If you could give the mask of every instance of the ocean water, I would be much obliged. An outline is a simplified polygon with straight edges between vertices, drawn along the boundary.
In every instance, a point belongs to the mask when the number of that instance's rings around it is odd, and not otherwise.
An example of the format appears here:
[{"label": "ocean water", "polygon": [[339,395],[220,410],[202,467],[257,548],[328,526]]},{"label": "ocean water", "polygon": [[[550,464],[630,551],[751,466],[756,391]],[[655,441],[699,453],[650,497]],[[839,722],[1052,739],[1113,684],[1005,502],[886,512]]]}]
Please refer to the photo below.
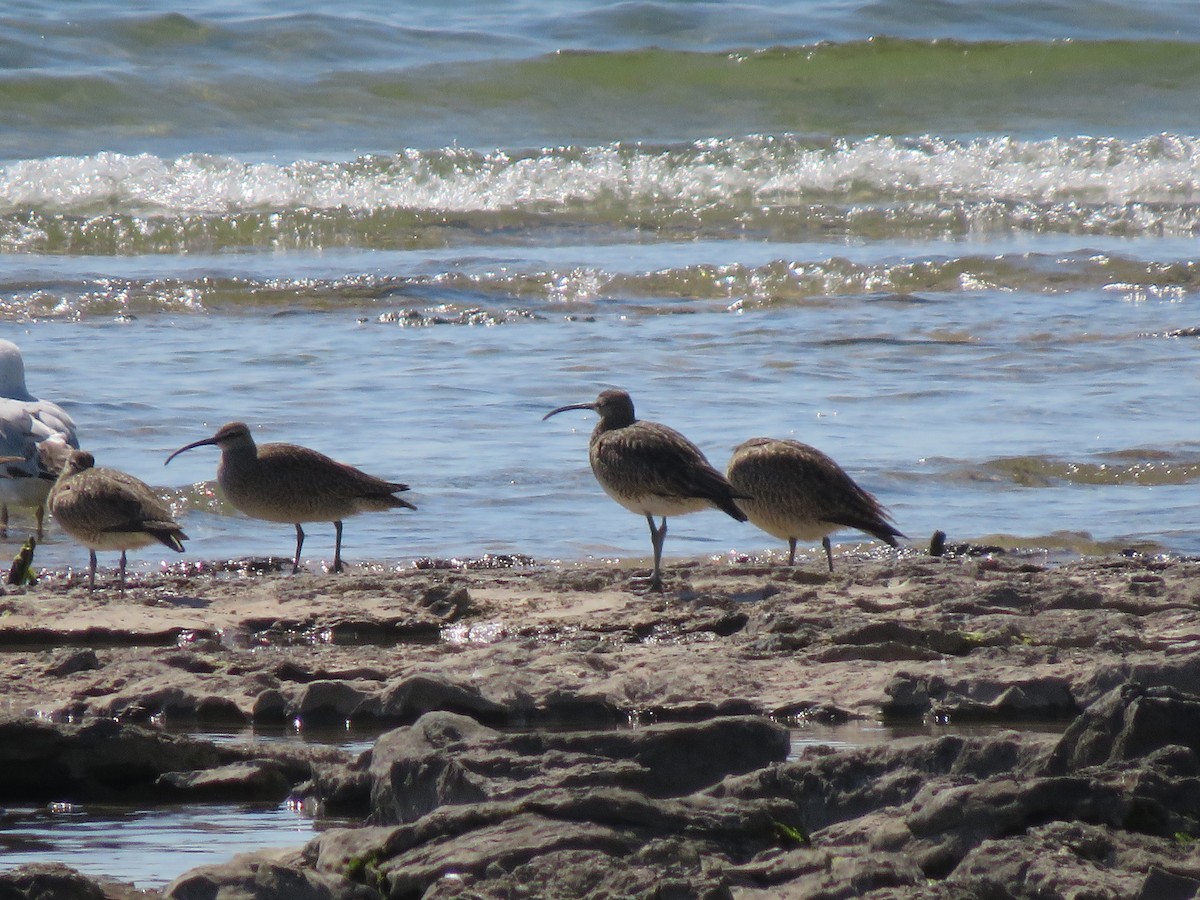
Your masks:
[{"label": "ocean water", "polygon": [[[260,439],[299,442],[411,487],[419,512],[363,515],[346,522],[346,560],[408,566],[417,558],[517,553],[542,561],[648,556],[646,524],[605,498],[587,468],[588,412],[541,421],[543,413],[615,385],[631,391],[640,415],[681,429],[722,469],[734,445],[755,434],[798,438],[827,451],[886,505],[917,547],[937,528],[958,539],[1080,553],[1136,547],[1151,552],[1199,554],[1200,438],[1194,415],[1199,344],[1200,6],[1192,2],[908,0],[868,2],[494,2],[190,3],[32,0],[0,9],[0,334],[22,346],[33,393],[64,404],[99,463],[128,470],[169,494],[189,535],[188,560],[292,554],[293,530],[237,516],[212,489],[218,452],[200,448],[163,467],[167,453],[235,419],[251,423]],[[774,539],[712,511],[671,521],[667,557],[779,551]],[[52,529],[36,560],[44,566],[84,567],[87,553]],[[332,556],[332,526],[310,525],[305,551],[313,567]],[[165,555],[152,548],[131,555],[139,567],[159,566]],[[0,552],[16,553],[19,527]]]}]

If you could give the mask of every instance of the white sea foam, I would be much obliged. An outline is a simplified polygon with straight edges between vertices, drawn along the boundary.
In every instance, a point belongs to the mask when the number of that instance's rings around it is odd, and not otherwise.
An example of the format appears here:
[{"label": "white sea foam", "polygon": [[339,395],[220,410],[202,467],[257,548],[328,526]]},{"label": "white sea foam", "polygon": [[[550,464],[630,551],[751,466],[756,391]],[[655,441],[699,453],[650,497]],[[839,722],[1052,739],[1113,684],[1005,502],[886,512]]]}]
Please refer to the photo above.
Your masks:
[{"label": "white sea foam", "polygon": [[746,138],[668,147],[617,145],[593,148],[560,148],[522,155],[449,150],[364,158],[351,162],[246,163],[229,157],[190,155],[173,160],[111,153],[21,161],[0,168],[0,215],[31,211],[63,215],[198,216],[305,210],[373,211],[391,209],[456,214],[515,210],[534,214],[566,207],[622,216],[641,209],[699,214],[716,207],[752,212],[818,203],[863,207],[881,203],[992,202],[1122,207],[1131,204],[1187,205],[1200,199],[1200,137],[1161,135],[1130,142],[1111,138],[1061,138],[1033,141],[991,137],[962,142],[939,139],[905,140],[883,137],[820,144],[788,138]]}]

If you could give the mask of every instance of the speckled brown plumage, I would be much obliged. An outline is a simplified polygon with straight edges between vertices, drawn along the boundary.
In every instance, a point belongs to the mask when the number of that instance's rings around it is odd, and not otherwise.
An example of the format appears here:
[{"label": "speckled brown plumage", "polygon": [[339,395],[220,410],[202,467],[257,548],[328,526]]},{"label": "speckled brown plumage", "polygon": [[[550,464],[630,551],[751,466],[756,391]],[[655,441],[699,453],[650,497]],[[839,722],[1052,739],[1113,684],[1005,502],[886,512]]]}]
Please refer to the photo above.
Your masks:
[{"label": "speckled brown plumage", "polygon": [[186,535],[172,517],[170,509],[149,486],[132,475],[115,469],[94,466],[94,458],[90,452],[73,450],[48,496],[48,507],[55,520],[66,533],[89,549],[89,589],[94,589],[97,560],[95,550],[121,550],[119,586],[124,589],[127,550],[159,542],[177,552],[183,552]]},{"label": "speckled brown plumage", "polygon": [[[661,424],[637,419],[631,397],[622,390],[606,390],[592,403],[570,405],[551,411],[543,419],[568,410],[587,409],[597,412],[600,418],[592,433],[589,444],[589,459],[594,475],[605,492],[623,507],[646,517],[651,533],[654,563],[650,586],[661,591],[661,554],[666,532],[666,518],[716,507],[739,521],[746,521],[746,515],[735,503],[736,493],[724,476],[714,469],[697,446],[677,431]],[[661,526],[655,527],[654,516],[662,517]]]},{"label": "speckled brown plumage", "polygon": [[753,524],[770,534],[789,542],[789,565],[794,563],[797,540],[821,540],[826,552],[829,569],[833,569],[832,553],[828,535],[842,527],[854,528],[871,535],[894,547],[900,532],[892,526],[884,507],[869,493],[863,489],[831,458],[817,449],[798,441],[758,437],[744,442],[735,449],[727,470],[728,481],[745,497],[738,502]]},{"label": "speckled brown plumage", "polygon": [[258,446],[245,423],[234,422],[225,425],[210,438],[189,444],[172,453],[167,463],[181,452],[201,446],[216,445],[223,454],[217,470],[217,480],[229,502],[245,515],[268,521],[295,524],[297,543],[292,573],[297,572],[304,535],[301,522],[330,521],[335,525],[336,537],[334,571],[342,571],[341,553],[342,519],[361,512],[400,508],[417,509],[414,505],[394,495],[407,490],[409,485],[382,480],[309,448],[285,443],[270,443]]}]

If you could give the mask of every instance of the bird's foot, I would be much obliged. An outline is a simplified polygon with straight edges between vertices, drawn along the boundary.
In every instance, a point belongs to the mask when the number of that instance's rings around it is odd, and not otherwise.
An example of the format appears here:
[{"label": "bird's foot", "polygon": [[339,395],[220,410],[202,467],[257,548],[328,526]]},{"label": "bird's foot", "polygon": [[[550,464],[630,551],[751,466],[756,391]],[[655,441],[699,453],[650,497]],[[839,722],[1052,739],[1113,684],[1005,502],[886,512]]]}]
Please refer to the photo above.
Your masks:
[{"label": "bird's foot", "polygon": [[654,593],[663,594],[665,591],[664,583],[660,575],[653,574],[647,577],[635,576],[630,579],[630,583],[634,590],[640,593]]}]

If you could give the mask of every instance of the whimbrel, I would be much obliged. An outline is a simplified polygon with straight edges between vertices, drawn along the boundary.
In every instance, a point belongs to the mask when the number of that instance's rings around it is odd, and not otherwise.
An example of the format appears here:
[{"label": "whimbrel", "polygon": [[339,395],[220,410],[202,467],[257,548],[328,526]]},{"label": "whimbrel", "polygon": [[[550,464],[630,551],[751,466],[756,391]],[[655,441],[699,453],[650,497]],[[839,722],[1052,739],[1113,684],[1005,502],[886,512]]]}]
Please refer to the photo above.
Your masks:
[{"label": "whimbrel", "polygon": [[408,490],[408,485],[384,481],[308,448],[286,443],[269,443],[257,446],[246,423],[232,422],[223,426],[211,437],[188,444],[170,455],[164,465],[185,451],[202,446],[218,446],[222,455],[217,471],[217,480],[229,502],[245,515],[268,521],[294,524],[297,537],[293,574],[299,571],[300,555],[305,535],[300,523],[332,520],[336,534],[334,572],[342,572],[341,549],[344,517],[366,511],[382,511],[394,508],[416,509],[415,505],[392,495]]},{"label": "whimbrel", "polygon": [[[612,389],[601,392],[594,402],[564,406],[549,412],[542,420],[569,410],[593,410],[601,417],[590,437],[589,458],[594,475],[605,492],[626,509],[646,517],[650,531],[655,565],[650,580],[651,589],[662,591],[661,558],[667,527],[666,518],[714,507],[743,522],[748,518],[735,503],[736,492],[722,475],[712,467],[698,447],[680,433],[662,424],[636,419],[632,399],[626,391]],[[655,527],[654,516],[661,516],[661,526]]]},{"label": "whimbrel", "polygon": [[772,535],[789,542],[789,565],[794,564],[797,540],[821,540],[826,553],[829,570],[834,571],[829,534],[844,526],[865,532],[894,547],[897,538],[905,536],[891,525],[886,511],[872,495],[863,489],[828,455],[800,441],[756,437],[744,442],[735,449],[727,470],[727,477],[736,490],[746,497],[737,501],[754,525]]},{"label": "whimbrel", "polygon": [[94,466],[94,457],[89,451],[73,450],[49,495],[48,505],[52,515],[66,533],[89,549],[89,590],[94,590],[98,550],[121,550],[119,577],[119,588],[124,590],[127,549],[139,548],[157,541],[177,552],[184,552],[182,541],[188,538],[173,519],[168,507],[146,483],[120,470]]},{"label": "whimbrel", "polygon": [[37,399],[26,388],[24,361],[17,345],[7,340],[0,340],[0,416],[0,456],[19,456],[22,461],[5,465],[0,471],[0,536],[6,536],[9,518],[9,507],[26,507],[36,510],[37,536],[42,537],[46,502],[57,471],[48,471],[39,459],[38,448],[45,440],[54,439],[69,448],[78,448],[75,424],[69,415],[55,403]]}]

